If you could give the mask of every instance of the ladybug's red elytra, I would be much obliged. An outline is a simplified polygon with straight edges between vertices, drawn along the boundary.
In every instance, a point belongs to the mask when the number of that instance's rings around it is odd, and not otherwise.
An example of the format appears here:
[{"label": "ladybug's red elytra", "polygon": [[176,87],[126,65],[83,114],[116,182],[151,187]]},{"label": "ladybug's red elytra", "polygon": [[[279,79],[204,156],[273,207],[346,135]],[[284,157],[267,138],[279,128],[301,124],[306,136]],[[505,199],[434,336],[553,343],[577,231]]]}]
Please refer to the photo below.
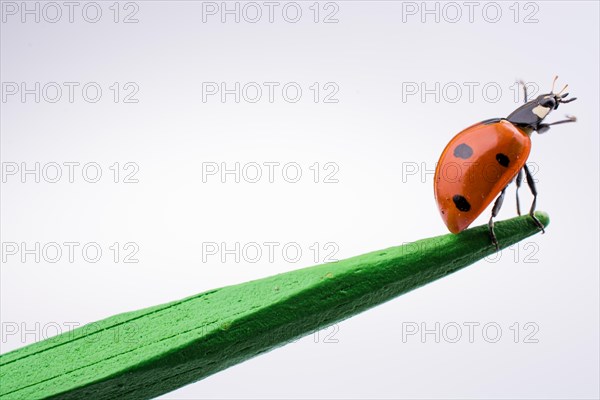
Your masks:
[{"label": "ladybug's red elytra", "polygon": [[498,251],[499,246],[494,230],[494,219],[497,215],[502,204],[507,186],[516,178],[516,191],[517,213],[521,216],[518,190],[525,172],[528,185],[533,195],[533,199],[529,213],[538,227],[544,232],[544,226],[534,215],[536,205],[537,191],[529,169],[526,164],[531,148],[530,136],[535,131],[540,134],[545,133],[553,125],[577,121],[575,117],[567,115],[567,119],[547,124],[541,122],[562,103],[569,103],[577,98],[566,99],[569,93],[564,93],[568,84],[559,92],[554,94],[554,87],[558,77],[554,77],[551,93],[541,95],[530,101],[527,98],[527,87],[522,81],[525,103],[505,118],[496,118],[483,121],[467,128],[456,135],[447,145],[441,155],[436,168],[434,179],[434,189],[436,201],[443,220],[451,233],[458,233],[467,228],[483,211],[496,198],[488,225],[491,240]]}]

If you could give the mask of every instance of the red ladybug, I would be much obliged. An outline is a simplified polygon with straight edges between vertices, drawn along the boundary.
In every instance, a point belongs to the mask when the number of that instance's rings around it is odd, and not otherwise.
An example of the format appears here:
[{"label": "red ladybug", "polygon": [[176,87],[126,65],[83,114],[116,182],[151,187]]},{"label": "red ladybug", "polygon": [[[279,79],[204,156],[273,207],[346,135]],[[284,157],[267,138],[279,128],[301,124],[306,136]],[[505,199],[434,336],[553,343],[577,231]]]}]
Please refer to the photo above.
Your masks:
[{"label": "red ladybug", "polygon": [[554,125],[576,121],[575,117],[567,116],[567,119],[547,124],[541,122],[562,103],[569,103],[577,98],[565,99],[569,93],[562,93],[566,90],[567,84],[559,93],[553,93],[556,76],[550,93],[541,95],[531,101],[527,101],[527,89],[523,82],[525,104],[518,108],[507,117],[486,120],[471,126],[459,133],[451,140],[442,153],[436,168],[434,179],[434,191],[439,210],[446,225],[452,233],[457,233],[467,228],[483,211],[496,198],[488,225],[492,242],[498,250],[498,243],[495,235],[493,218],[497,215],[502,204],[506,188],[516,177],[517,197],[517,212],[521,216],[518,192],[524,171],[533,199],[529,214],[543,233],[544,227],[534,214],[536,205],[537,191],[530,172],[526,164],[531,148],[530,137],[533,131],[541,134],[547,131]]}]

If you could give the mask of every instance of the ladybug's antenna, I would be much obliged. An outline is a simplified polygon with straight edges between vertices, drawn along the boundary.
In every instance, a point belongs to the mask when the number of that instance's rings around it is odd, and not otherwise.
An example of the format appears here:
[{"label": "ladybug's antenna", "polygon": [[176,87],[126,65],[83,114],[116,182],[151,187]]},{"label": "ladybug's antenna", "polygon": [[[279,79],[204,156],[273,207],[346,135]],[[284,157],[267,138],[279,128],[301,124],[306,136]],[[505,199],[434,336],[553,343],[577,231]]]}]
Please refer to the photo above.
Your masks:
[{"label": "ladybug's antenna", "polygon": [[557,97],[561,96],[562,93],[568,88],[568,84],[566,84],[561,91],[556,94]]},{"label": "ladybug's antenna", "polygon": [[555,75],[553,80],[551,92],[552,94],[554,91],[555,84],[558,78],[558,75]]}]

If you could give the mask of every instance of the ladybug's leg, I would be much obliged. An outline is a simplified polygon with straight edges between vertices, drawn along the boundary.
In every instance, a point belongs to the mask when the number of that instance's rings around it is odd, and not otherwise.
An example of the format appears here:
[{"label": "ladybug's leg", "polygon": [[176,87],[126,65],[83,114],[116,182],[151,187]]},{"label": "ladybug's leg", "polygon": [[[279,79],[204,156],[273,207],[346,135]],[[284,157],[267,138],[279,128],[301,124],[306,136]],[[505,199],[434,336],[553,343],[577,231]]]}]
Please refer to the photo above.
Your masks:
[{"label": "ladybug's leg", "polygon": [[533,178],[526,164],[525,164],[523,168],[525,172],[528,185],[533,195],[533,199],[529,214],[533,219],[536,225],[541,229],[542,233],[545,233],[544,226],[538,219],[534,214],[535,208],[536,208],[537,192]]},{"label": "ladybug's leg", "polygon": [[520,169],[517,175],[516,180],[516,202],[517,212],[520,217],[521,213],[520,206],[520,201],[518,193],[520,187],[522,182],[523,174],[523,169]]},{"label": "ladybug's leg", "polygon": [[567,116],[567,119],[559,121],[554,122],[549,124],[539,124],[536,131],[540,134],[547,132],[550,128],[550,126],[560,124],[574,122],[576,122],[576,117],[574,116]]},{"label": "ladybug's leg", "polygon": [[493,218],[496,217],[502,205],[506,188],[506,186],[500,194],[496,200],[493,206],[492,210],[492,214],[488,223],[489,232],[491,240],[495,247],[498,252],[499,246],[494,230],[494,223]]},{"label": "ladybug's leg", "polygon": [[528,96],[526,83],[522,80],[520,80],[519,83],[523,86],[524,98],[524,103],[527,103],[528,101]]}]

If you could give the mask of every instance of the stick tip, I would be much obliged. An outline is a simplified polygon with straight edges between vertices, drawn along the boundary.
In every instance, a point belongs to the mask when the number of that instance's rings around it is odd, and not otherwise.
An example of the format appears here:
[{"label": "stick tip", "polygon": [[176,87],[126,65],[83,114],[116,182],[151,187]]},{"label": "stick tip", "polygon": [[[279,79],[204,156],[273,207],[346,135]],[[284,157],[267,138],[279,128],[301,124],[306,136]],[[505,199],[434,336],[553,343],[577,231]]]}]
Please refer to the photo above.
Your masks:
[{"label": "stick tip", "polygon": [[546,212],[542,211],[535,211],[535,213],[534,213],[538,220],[546,227],[549,225],[550,221],[549,215]]}]

